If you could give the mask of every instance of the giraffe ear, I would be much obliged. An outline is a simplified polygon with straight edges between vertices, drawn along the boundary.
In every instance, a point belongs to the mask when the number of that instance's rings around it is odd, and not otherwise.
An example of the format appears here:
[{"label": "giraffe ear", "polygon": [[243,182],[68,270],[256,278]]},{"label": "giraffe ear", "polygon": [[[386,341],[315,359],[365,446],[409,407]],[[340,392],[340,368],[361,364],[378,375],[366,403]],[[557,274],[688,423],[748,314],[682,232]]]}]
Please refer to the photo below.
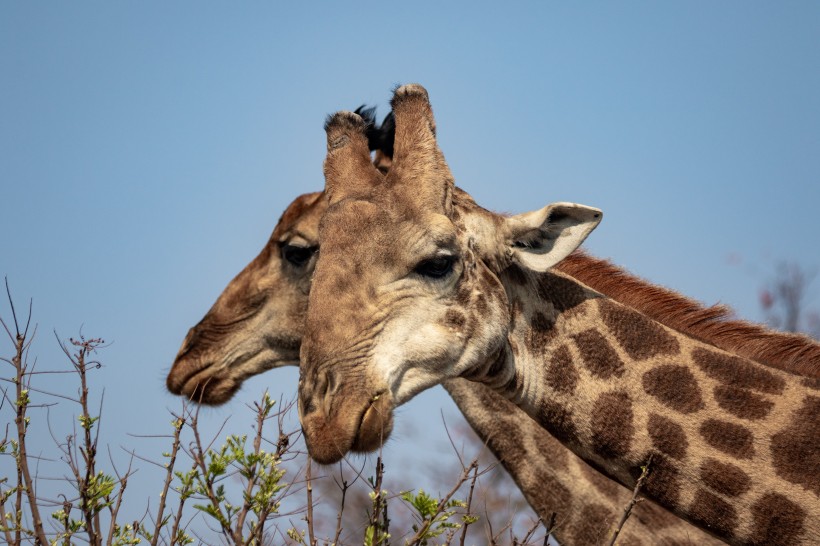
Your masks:
[{"label": "giraffe ear", "polygon": [[509,249],[515,261],[523,266],[535,271],[543,272],[561,261],[582,244],[588,235],[595,229],[602,219],[602,210],[574,203],[555,203],[538,210],[506,218],[506,224],[509,231]]}]

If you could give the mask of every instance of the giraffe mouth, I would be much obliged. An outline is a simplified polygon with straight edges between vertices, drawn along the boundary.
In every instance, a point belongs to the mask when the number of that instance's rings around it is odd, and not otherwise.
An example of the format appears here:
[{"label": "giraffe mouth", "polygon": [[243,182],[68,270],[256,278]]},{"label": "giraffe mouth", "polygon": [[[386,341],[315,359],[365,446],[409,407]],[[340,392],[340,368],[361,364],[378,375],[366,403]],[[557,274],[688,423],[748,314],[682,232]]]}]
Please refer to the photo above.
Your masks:
[{"label": "giraffe mouth", "polygon": [[357,430],[352,443],[351,450],[355,452],[364,453],[372,452],[380,448],[391,434],[393,426],[393,408],[392,397],[388,391],[383,391],[373,396],[364,410],[360,419]]},{"label": "giraffe mouth", "polygon": [[[341,460],[348,452],[365,453],[374,451],[383,445],[392,431],[393,423],[392,411],[394,406],[389,392],[385,391],[365,399],[365,403],[358,402],[365,396],[351,398],[334,411],[334,417],[329,417],[321,410],[314,410],[301,416],[303,432],[311,458],[321,464],[332,464]],[[305,401],[300,398],[300,408],[305,408]]]},{"label": "giraffe mouth", "polygon": [[220,405],[228,401],[238,391],[242,384],[242,381],[236,381],[228,377],[218,377],[214,375],[209,376],[200,381],[196,376],[186,382],[182,390],[179,394],[183,394],[187,396],[189,400],[202,404],[211,405]]},{"label": "giraffe mouth", "polygon": [[273,352],[262,350],[248,356],[236,357],[229,361],[220,363],[218,361],[180,358],[175,362],[166,380],[168,390],[174,394],[181,395],[194,402],[207,405],[220,405],[230,400],[241,387],[247,378],[272,368],[290,365],[298,365],[298,354],[292,354],[288,351]]}]

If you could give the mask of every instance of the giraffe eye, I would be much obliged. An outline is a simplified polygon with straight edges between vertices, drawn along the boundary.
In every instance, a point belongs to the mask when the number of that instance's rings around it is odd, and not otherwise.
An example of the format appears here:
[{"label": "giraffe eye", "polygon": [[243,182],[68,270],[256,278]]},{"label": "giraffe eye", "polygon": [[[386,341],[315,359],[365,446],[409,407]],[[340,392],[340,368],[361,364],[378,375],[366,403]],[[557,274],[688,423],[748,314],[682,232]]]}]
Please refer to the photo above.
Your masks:
[{"label": "giraffe eye", "polygon": [[283,245],[281,250],[283,259],[284,259],[295,267],[303,267],[311,258],[316,251],[316,247],[306,247],[287,244]]},{"label": "giraffe eye", "polygon": [[452,272],[455,261],[455,256],[438,256],[436,257],[424,260],[417,265],[414,270],[417,273],[425,277],[436,279],[442,278],[448,275]]}]

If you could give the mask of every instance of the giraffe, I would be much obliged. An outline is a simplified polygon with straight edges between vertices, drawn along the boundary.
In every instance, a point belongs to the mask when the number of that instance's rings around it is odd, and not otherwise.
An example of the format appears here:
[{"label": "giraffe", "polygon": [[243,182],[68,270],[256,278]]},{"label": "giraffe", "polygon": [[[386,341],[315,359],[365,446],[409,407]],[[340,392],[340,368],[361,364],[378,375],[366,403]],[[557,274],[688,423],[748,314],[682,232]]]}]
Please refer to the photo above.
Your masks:
[{"label": "giraffe", "polygon": [[299,412],[310,456],[328,464],[350,451],[376,450],[392,432],[393,409],[426,388],[457,376],[482,383],[518,406],[585,461],[625,486],[633,488],[644,464],[651,468],[643,494],[720,539],[733,544],[807,544],[820,542],[820,348],[807,338],[775,334],[748,324],[726,324],[710,319],[709,310],[686,308],[692,302],[676,295],[655,294],[651,312],[618,301],[553,267],[569,257],[601,220],[600,210],[562,202],[508,218],[489,212],[458,190],[435,140],[435,124],[426,90],[418,85],[398,87],[391,102],[396,120],[395,156],[386,177],[369,164],[362,119],[343,111],[326,122],[328,152],[324,167],[329,205],[318,227],[322,249],[315,266],[300,357]]},{"label": "giraffe", "polygon": [[[310,193],[300,196],[287,207],[261,252],[228,285],[202,320],[189,331],[167,377],[167,387],[172,392],[206,404],[217,405],[228,401],[248,377],[276,367],[298,364],[298,347],[302,333],[318,241],[319,220],[328,205],[322,193]],[[556,512],[558,525],[552,534],[563,544],[593,544],[606,541],[632,493],[624,487],[605,477],[564,447],[543,428],[514,405],[483,385],[457,378],[445,382],[444,386],[472,427],[511,475],[534,510],[546,521]],[[630,519],[619,535],[619,543],[626,545],[666,544],[670,545],[718,543],[713,538],[654,504],[647,501],[636,506]],[[379,167],[388,169],[392,155],[391,119],[389,115],[382,127],[389,138],[386,143],[372,138],[369,147],[377,147],[374,163]],[[578,256],[581,262],[596,263],[592,257]]]}]

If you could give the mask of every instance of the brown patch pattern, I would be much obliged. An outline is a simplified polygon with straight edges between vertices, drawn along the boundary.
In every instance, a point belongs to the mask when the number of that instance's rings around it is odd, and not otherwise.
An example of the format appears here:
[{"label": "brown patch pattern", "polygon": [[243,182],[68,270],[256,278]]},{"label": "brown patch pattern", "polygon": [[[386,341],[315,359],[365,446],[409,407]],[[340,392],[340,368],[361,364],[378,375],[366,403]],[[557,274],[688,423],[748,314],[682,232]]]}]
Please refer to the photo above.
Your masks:
[{"label": "brown patch pattern", "polygon": [[608,478],[587,464],[581,462],[580,467],[582,472],[588,481],[593,484],[598,491],[608,498],[615,501],[619,500],[619,494],[625,491],[623,487],[619,485],[616,481]]},{"label": "brown patch pattern", "polygon": [[820,496],[820,397],[807,396],[804,401],[802,407],[796,411],[793,420],[788,428],[772,436],[771,448],[774,468],[778,475],[789,481],[803,486],[816,494]]},{"label": "brown patch pattern", "polygon": [[712,419],[705,420],[700,428],[700,434],[710,445],[725,453],[741,459],[746,459],[750,458],[754,455],[753,438],[752,432],[746,428],[729,422]]},{"label": "brown patch pattern", "polygon": [[676,338],[671,335],[663,326],[640,313],[602,298],[599,302],[599,309],[602,319],[621,346],[632,359],[643,360],[658,355],[670,355],[677,354],[680,350],[680,346]]},{"label": "brown patch pattern", "polygon": [[665,417],[653,413],[649,416],[647,428],[654,446],[660,451],[676,459],[681,459],[685,456],[688,444],[685,433],[682,426]]},{"label": "brown patch pattern", "polygon": [[540,311],[535,311],[530,319],[531,335],[530,345],[534,348],[543,351],[546,347],[551,339],[555,336],[554,322]]},{"label": "brown patch pattern", "polygon": [[801,382],[802,385],[814,390],[820,390],[820,377],[816,378],[812,378],[806,377]]},{"label": "brown patch pattern", "polygon": [[700,468],[700,476],[703,482],[709,487],[717,492],[727,496],[733,497],[741,495],[749,491],[751,484],[751,479],[745,472],[735,465],[724,463],[714,459],[707,459],[702,464]]},{"label": "brown patch pattern", "polygon": [[738,522],[738,518],[736,510],[728,503],[716,495],[703,489],[698,489],[691,504],[689,514],[691,521],[700,527],[715,532],[720,536],[727,537],[733,536]]},{"label": "brown patch pattern", "polygon": [[449,309],[445,315],[445,324],[449,327],[457,330],[462,328],[466,322],[466,318],[464,314],[457,310],[453,309]]},{"label": "brown patch pattern", "polygon": [[528,276],[517,264],[513,263],[506,268],[503,272],[503,275],[507,277],[514,284],[521,286],[528,286]]},{"label": "brown patch pattern", "polygon": [[544,460],[549,461],[549,465],[556,470],[563,471],[567,469],[570,453],[572,453],[534,421],[529,418],[522,415],[521,419],[528,419],[526,424],[515,429],[514,437],[511,441],[516,442],[520,441],[520,434],[525,434],[534,438],[539,454]]},{"label": "brown patch pattern", "polygon": [[768,371],[761,365],[753,363],[738,357],[698,347],[693,350],[692,354],[693,362],[711,377],[725,384],[740,388],[745,388],[771,394],[781,394],[785,386],[784,380]]},{"label": "brown patch pattern", "polygon": [[573,442],[577,441],[577,430],[572,418],[571,412],[557,402],[543,400],[538,416],[538,420],[544,428],[562,443]]},{"label": "brown patch pattern", "polygon": [[571,395],[574,392],[579,376],[578,372],[572,362],[572,356],[567,346],[562,344],[553,353],[550,359],[547,371],[546,380],[547,384],[557,391],[563,393]]},{"label": "brown patch pattern", "polygon": [[608,538],[610,530],[610,526],[615,522],[616,514],[602,504],[593,503],[582,507],[579,515],[576,519],[573,528],[572,535],[576,544],[599,544],[604,539]]},{"label": "brown patch pattern", "polygon": [[682,413],[688,414],[699,410],[704,407],[697,381],[691,371],[683,366],[668,364],[651,369],[642,375],[642,383],[645,391],[656,398],[668,407]]},{"label": "brown patch pattern", "polygon": [[754,529],[752,533],[756,544],[776,546],[784,546],[795,544],[803,533],[806,514],[804,510],[786,497],[778,493],[768,492],[752,505],[751,510],[754,523]]},{"label": "brown patch pattern", "polygon": [[660,507],[652,502],[642,502],[633,508],[633,515],[637,517],[639,521],[646,525],[651,529],[655,529],[660,530],[672,526],[676,526],[680,525],[682,520],[665,509]]},{"label": "brown patch pattern", "polygon": [[[644,483],[643,492],[648,496],[654,499],[660,504],[664,506],[675,506],[679,499],[681,487],[681,480],[677,469],[669,458],[661,454],[655,453],[653,456],[649,473]],[[635,480],[641,475],[642,469],[639,465],[629,470]],[[647,453],[643,460],[644,462],[649,460],[650,454]]]},{"label": "brown patch pattern", "polygon": [[762,396],[747,390],[728,385],[716,386],[714,390],[715,399],[720,407],[736,416],[744,419],[753,420],[760,419],[767,416],[775,404]]},{"label": "brown patch pattern", "polygon": [[591,429],[592,435],[591,444],[595,452],[605,458],[617,458],[627,453],[630,447],[635,430],[633,419],[632,403],[627,393],[616,391],[601,394],[595,402],[591,414]]},{"label": "brown patch pattern", "polygon": [[576,308],[589,299],[589,296],[586,291],[576,280],[557,275],[548,271],[540,276],[538,288],[538,295],[544,300],[552,303],[556,311],[560,313],[565,313]]},{"label": "brown patch pattern", "polygon": [[619,378],[624,374],[625,366],[616,352],[600,332],[590,329],[572,336],[578,348],[585,367],[595,376],[602,379],[608,379],[614,376]]},{"label": "brown patch pattern", "polygon": [[555,269],[571,276],[595,290],[668,326],[691,337],[704,340],[715,346],[732,353],[785,370],[815,378],[820,378],[820,344],[805,335],[779,332],[754,324],[732,319],[732,310],[726,306],[719,305],[704,307],[699,302],[668,289],[650,284],[608,261],[590,256],[578,249],[557,265]]}]

